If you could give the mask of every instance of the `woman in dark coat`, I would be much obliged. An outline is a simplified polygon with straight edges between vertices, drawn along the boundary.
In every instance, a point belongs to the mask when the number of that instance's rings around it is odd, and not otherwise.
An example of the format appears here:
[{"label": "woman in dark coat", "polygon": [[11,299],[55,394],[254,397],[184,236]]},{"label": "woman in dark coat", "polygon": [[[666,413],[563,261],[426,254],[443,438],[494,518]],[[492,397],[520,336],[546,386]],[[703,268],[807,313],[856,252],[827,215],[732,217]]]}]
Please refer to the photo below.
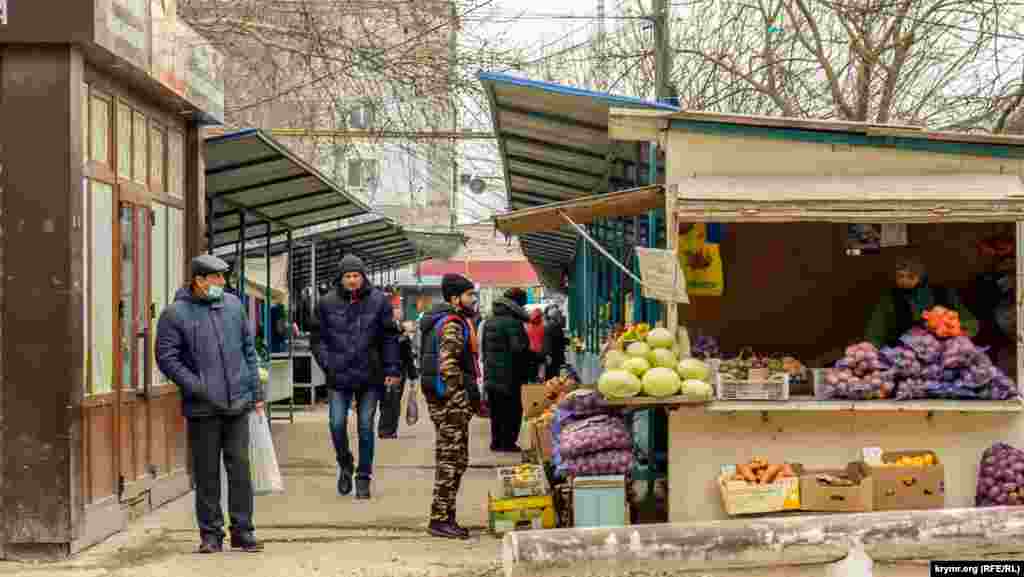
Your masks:
[{"label": "woman in dark coat", "polygon": [[491,450],[497,452],[520,452],[518,441],[523,413],[521,394],[522,385],[529,380],[531,370],[536,368],[537,356],[531,349],[525,327],[528,317],[524,309],[527,298],[524,290],[516,288],[509,290],[494,302],[492,314],[484,325],[483,343],[485,384],[490,414],[491,436]]},{"label": "woman in dark coat", "polygon": [[380,402],[380,414],[378,428],[378,434],[380,439],[396,439],[401,412],[403,394],[406,382],[414,381],[419,378],[413,349],[412,336],[415,332],[415,328],[410,329],[407,322],[402,324],[399,341],[402,376],[401,383],[397,386],[387,388]]}]

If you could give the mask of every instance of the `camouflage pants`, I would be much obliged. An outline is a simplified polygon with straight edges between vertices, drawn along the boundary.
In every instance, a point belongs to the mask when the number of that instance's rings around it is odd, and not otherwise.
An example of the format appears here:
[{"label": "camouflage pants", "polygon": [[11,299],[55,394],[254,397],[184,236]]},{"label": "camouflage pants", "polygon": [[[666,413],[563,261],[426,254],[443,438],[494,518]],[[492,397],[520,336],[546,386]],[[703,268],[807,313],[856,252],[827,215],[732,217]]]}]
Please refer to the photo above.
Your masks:
[{"label": "camouflage pants", "polygon": [[454,519],[456,498],[463,476],[468,466],[468,450],[469,424],[472,417],[472,412],[463,390],[458,390],[446,399],[437,401],[429,400],[428,405],[430,416],[435,428],[435,478],[431,511],[431,520],[445,522]]}]

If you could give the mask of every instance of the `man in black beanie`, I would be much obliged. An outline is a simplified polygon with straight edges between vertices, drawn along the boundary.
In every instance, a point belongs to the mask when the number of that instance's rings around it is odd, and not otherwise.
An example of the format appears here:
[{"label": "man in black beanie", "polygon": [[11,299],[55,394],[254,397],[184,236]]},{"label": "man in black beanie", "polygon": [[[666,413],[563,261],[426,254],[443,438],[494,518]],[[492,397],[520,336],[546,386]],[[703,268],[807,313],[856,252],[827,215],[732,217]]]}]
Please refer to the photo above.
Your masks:
[{"label": "man in black beanie", "polygon": [[480,394],[477,385],[477,342],[473,320],[476,315],[477,296],[474,284],[468,278],[455,274],[446,274],[442,280],[442,292],[445,302],[439,303],[421,319],[421,385],[435,429],[435,480],[428,533],[436,537],[460,539],[468,538],[469,533],[455,521],[456,499],[463,475],[468,466],[468,446],[469,424],[473,415],[480,412]]},{"label": "man in black beanie", "polygon": [[[341,281],[338,287],[321,298],[317,306],[318,330],[313,336],[320,341],[314,345],[318,362],[327,374],[327,384],[330,391],[329,416],[331,436],[336,453],[338,466],[337,490],[342,496],[351,493],[353,472],[355,473],[356,499],[369,499],[375,443],[375,420],[377,408],[385,387],[399,386],[401,371],[397,325],[394,321],[393,307],[387,294],[371,285],[366,275],[363,261],[351,253],[342,258],[340,265]],[[354,400],[357,406],[359,447],[358,469],[353,470],[354,461],[347,433],[347,419]]]}]

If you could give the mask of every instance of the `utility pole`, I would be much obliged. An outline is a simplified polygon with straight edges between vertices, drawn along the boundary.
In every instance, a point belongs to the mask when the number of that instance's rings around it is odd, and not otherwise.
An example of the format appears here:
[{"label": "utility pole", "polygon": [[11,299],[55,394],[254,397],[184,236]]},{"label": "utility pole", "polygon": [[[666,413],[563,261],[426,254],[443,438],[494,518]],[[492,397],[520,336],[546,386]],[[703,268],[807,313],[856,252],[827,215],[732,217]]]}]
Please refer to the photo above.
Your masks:
[{"label": "utility pole", "polygon": [[653,12],[655,40],[655,96],[658,101],[662,101],[670,97],[669,90],[672,61],[669,24],[669,9],[668,0],[653,0],[654,14]]},{"label": "utility pole", "polygon": [[[458,100],[455,88],[455,74],[457,54],[457,33],[459,26],[456,2],[452,0],[450,8],[450,15],[451,21],[449,43],[449,51],[448,78],[452,128],[453,134],[458,133]],[[449,204],[450,208],[450,230],[454,233],[458,220],[457,202],[459,191],[460,180],[458,176],[457,139],[452,137],[451,141],[451,196]]]},{"label": "utility pole", "polygon": [[598,61],[596,83],[595,83],[597,90],[603,92],[608,90],[607,66],[606,33],[605,0],[598,0],[597,5],[597,40],[596,45]]}]

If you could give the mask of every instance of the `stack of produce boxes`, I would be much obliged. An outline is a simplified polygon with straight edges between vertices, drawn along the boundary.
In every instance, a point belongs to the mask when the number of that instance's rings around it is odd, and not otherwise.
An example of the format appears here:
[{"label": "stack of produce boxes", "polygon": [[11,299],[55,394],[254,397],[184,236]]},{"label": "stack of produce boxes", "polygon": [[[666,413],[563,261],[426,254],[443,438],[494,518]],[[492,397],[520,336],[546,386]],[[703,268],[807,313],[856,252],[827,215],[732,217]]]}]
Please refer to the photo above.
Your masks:
[{"label": "stack of produce boxes", "polygon": [[769,464],[765,458],[755,458],[750,463],[725,466],[719,480],[724,510],[729,516],[792,511],[843,513],[877,511],[930,509],[944,508],[944,467],[934,452],[925,450],[889,452],[878,450],[865,450],[865,460],[851,463],[844,468],[807,468],[797,464]]},{"label": "stack of produce boxes", "polygon": [[497,485],[489,497],[489,527],[493,533],[500,534],[516,530],[549,529],[556,526],[556,516],[550,488],[544,468],[536,465],[525,464],[514,467],[502,467],[497,470]]}]

